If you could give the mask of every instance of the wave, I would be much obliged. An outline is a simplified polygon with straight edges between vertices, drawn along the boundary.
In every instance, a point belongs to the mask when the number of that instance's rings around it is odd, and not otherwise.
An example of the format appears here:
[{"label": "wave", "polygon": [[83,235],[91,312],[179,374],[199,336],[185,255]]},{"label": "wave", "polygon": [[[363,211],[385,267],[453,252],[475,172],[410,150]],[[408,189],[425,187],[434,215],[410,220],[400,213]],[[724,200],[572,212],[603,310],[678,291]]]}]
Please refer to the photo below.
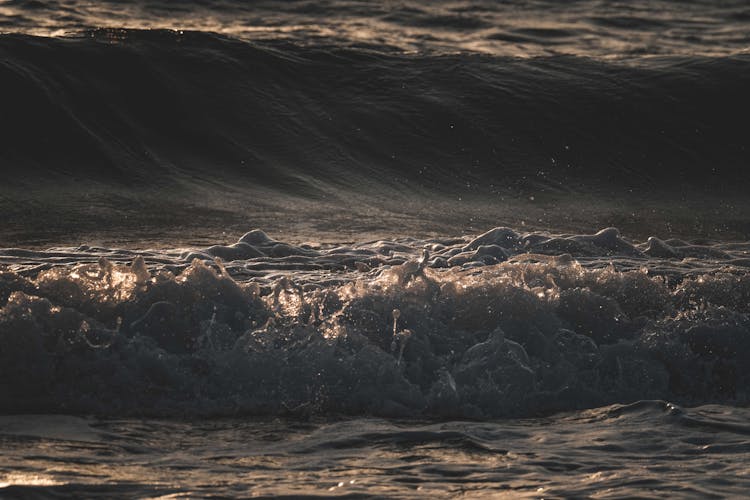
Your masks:
[{"label": "wave", "polygon": [[[682,496],[742,497],[748,486],[742,473],[747,453],[748,408],[712,405],[685,409],[664,401],[643,401],[630,405],[617,405],[542,418],[492,421],[410,421],[373,418],[313,418],[308,421],[279,418],[164,419],[75,417],[44,415],[0,416],[1,463],[10,470],[23,461],[25,470],[6,474],[0,487],[5,498],[89,497],[98,498],[237,496],[251,485],[254,498],[316,498],[335,495],[346,498],[413,497],[416,482],[430,484],[417,492],[442,497],[469,490],[474,495],[538,495],[542,483],[546,497],[588,498],[606,487],[630,498],[679,491]],[[99,461],[106,456],[108,465],[96,474],[61,468],[60,461],[83,463]],[[319,468],[336,469],[330,482],[320,478]],[[658,464],[658,475],[641,465],[645,462]],[[703,472],[716,468],[722,472],[707,475]],[[143,463],[149,463],[149,473],[143,473]],[[571,474],[587,480],[570,481]]]},{"label": "wave", "polygon": [[747,21],[750,17],[744,0],[727,0],[719,4],[702,2],[686,8],[678,1],[656,0],[625,5],[616,0],[579,0],[572,4],[545,0],[497,2],[474,0],[422,2],[409,0],[396,4],[378,2],[294,1],[283,3],[248,3],[242,0],[198,1],[141,0],[125,3],[118,0],[103,0],[93,3],[82,0],[6,0],[0,28],[18,33],[52,35],[102,27],[154,29],[173,29],[220,32],[236,38],[287,41],[303,44],[318,43],[351,47],[368,47],[386,51],[416,51],[438,53],[449,51],[482,52],[496,55],[527,56],[563,54],[585,55],[602,58],[653,55],[725,55],[747,51]]},{"label": "wave", "polygon": [[750,109],[750,60],[747,56],[648,58],[619,63],[569,56],[519,59],[472,54],[393,54],[361,49],[242,41],[207,33],[100,29],[65,38],[0,35],[0,89],[6,97],[0,128],[0,158],[6,171],[6,187],[60,183],[98,182],[133,187],[223,181],[265,186],[294,193],[319,194],[325,185],[360,191],[409,183],[429,189],[446,190],[469,183],[488,190],[511,186],[570,191],[603,184],[642,189],[673,189],[682,183],[697,187],[734,186],[747,179],[744,123]]},{"label": "wave", "polygon": [[[293,245],[272,239],[260,230],[250,231],[232,246],[140,252],[96,247],[60,248],[41,251],[10,249],[1,250],[0,301],[0,411],[94,413],[108,415],[285,415],[297,417],[333,414],[469,418],[527,416],[641,400],[666,400],[681,404],[748,403],[750,336],[747,244],[727,243],[704,245],[653,238],[642,244],[629,243],[613,227],[592,235],[552,235],[497,228],[474,238],[378,241],[347,246]],[[687,418],[685,425],[705,425]]]}]

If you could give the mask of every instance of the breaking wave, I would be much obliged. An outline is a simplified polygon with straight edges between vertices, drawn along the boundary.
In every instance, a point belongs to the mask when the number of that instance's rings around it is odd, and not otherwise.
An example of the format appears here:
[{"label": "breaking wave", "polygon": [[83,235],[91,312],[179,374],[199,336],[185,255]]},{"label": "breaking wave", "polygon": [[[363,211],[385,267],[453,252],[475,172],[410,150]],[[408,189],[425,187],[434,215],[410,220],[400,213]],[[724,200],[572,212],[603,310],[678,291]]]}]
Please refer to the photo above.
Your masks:
[{"label": "breaking wave", "polygon": [[750,378],[750,313],[749,244],[689,242],[652,238],[642,243],[629,242],[613,227],[592,235],[554,235],[497,228],[475,238],[378,241],[346,246],[293,245],[275,240],[255,229],[230,246],[143,252],[91,247],[0,251],[0,412],[69,412],[114,415],[287,415],[301,417],[332,414],[477,418],[532,415],[656,398],[687,405],[714,402],[747,403]]}]

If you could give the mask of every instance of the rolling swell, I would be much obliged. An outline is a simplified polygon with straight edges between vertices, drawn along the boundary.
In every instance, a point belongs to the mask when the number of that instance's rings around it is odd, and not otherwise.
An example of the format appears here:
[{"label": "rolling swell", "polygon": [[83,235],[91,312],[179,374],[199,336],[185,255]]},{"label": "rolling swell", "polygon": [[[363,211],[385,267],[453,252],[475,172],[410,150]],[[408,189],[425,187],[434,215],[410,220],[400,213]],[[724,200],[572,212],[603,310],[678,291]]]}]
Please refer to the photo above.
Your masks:
[{"label": "rolling swell", "polygon": [[0,154],[9,186],[67,179],[94,181],[133,187],[224,180],[237,180],[300,194],[314,194],[331,185],[353,190],[411,182],[431,189],[450,190],[454,185],[515,186],[569,190],[610,183],[641,189],[670,189],[683,182],[697,187],[727,185],[748,179],[743,121],[750,111],[748,57],[643,59],[617,63],[569,56],[518,59],[466,54],[441,55],[389,54],[363,50],[273,43],[263,45],[197,32],[98,30],[72,37],[54,39],[11,34],[0,37],[0,86],[5,97]]}]

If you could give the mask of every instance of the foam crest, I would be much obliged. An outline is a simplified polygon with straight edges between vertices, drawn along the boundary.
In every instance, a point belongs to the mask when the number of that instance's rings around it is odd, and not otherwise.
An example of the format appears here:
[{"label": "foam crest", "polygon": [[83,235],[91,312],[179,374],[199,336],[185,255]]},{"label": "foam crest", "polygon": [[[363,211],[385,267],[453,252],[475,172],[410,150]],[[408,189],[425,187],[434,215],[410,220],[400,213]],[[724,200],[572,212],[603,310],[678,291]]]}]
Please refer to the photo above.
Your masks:
[{"label": "foam crest", "polygon": [[277,241],[257,230],[244,235],[236,245],[145,252],[85,247],[38,251],[0,250],[0,344],[0,407],[4,411],[65,411],[113,414],[282,414],[300,416],[322,413],[468,417],[527,415],[645,399],[662,399],[681,402],[746,401],[750,372],[743,360],[750,356],[749,281],[742,257],[748,245],[736,243],[630,242],[612,227],[593,235],[552,235],[497,228],[475,238],[378,241],[346,246],[296,245]]}]

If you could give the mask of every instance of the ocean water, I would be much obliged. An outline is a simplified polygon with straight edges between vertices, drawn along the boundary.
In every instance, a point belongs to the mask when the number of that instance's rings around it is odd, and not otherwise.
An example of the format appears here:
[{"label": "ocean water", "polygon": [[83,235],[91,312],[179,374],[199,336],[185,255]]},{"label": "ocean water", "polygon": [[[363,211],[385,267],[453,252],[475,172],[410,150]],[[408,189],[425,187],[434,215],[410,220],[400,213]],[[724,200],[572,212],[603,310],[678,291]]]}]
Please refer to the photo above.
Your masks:
[{"label": "ocean water", "polygon": [[490,1],[382,2],[357,1],[0,1],[0,166],[0,498],[375,497],[740,497],[748,489],[748,410],[750,373],[750,218],[747,123],[750,110],[750,9],[746,2]]},{"label": "ocean water", "polygon": [[24,497],[58,498],[73,494],[88,498],[138,497],[143,498],[249,497],[266,498],[422,498],[426,496],[484,498],[718,498],[743,496],[749,485],[747,464],[749,450],[747,410],[723,406],[705,406],[688,410],[660,401],[643,401],[629,405],[618,405],[540,419],[525,419],[485,422],[469,421],[436,422],[389,420],[370,418],[299,421],[278,419],[144,420],[102,419],[61,416],[2,417],[1,422],[3,451],[0,467],[10,471],[3,480],[5,498]]}]

